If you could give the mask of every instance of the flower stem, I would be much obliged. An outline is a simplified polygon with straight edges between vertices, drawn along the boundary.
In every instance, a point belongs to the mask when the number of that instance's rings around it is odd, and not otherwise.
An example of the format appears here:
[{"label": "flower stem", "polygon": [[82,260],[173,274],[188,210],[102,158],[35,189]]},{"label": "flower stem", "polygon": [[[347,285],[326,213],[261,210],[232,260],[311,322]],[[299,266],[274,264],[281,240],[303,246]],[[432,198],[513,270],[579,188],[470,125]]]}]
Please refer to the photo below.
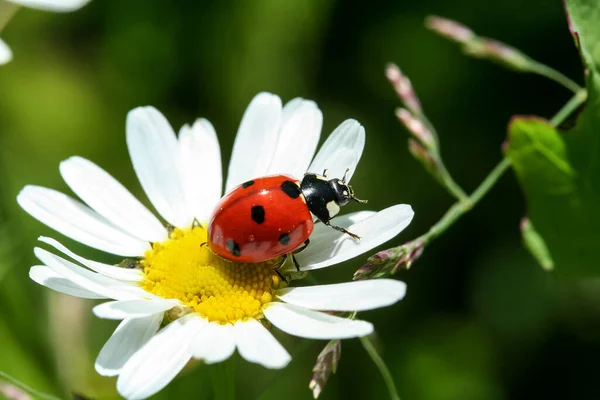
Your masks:
[{"label": "flower stem", "polygon": [[489,60],[519,72],[533,73],[550,79],[570,90],[576,93],[584,89],[574,81],[555,69],[531,58],[519,50],[505,43],[480,36],[464,25],[455,21],[436,16],[431,16],[426,19],[426,26],[433,31],[444,37],[460,44],[466,54],[477,58]]},{"label": "flower stem", "polygon": [[556,114],[550,121],[552,125],[556,127],[560,124],[574,111],[586,101],[587,97],[587,91],[584,89],[580,89]]},{"label": "flower stem", "polygon": [[436,177],[439,181],[448,191],[455,198],[460,201],[466,201],[468,196],[465,192],[454,180],[447,169],[442,159],[440,151],[439,136],[433,124],[429,120],[424,113],[420,113],[418,116],[421,121],[427,126],[433,137],[433,141],[431,149],[431,154],[435,160],[437,165],[438,165]]},{"label": "flower stem", "polygon": [[210,366],[209,368],[213,389],[213,398],[216,400],[235,400],[235,361],[233,357],[231,357],[227,360]]},{"label": "flower stem", "polygon": [[[428,232],[416,239],[422,241],[425,245],[444,232],[458,219],[482,199],[496,183],[503,174],[511,165],[511,161],[507,158],[503,158],[500,162],[489,174],[484,180],[473,192],[470,196],[467,196],[465,200],[460,200],[453,205],[436,224],[432,226]],[[576,109],[584,103],[587,98],[587,91],[584,89],[580,89],[556,114],[551,120],[551,124],[556,127],[561,123]]]},{"label": "flower stem", "polygon": [[574,92],[574,93],[578,93],[586,90],[581,87],[575,82],[560,72],[544,64],[532,60],[532,61],[529,65],[531,72],[545,77],[550,79],[560,84],[566,88]]},{"label": "flower stem", "polygon": [[[407,269],[419,258],[428,244],[443,233],[461,217],[475,206],[492,188],[511,165],[511,158],[503,158],[474,191],[469,195],[464,194],[457,184],[456,196],[457,200],[445,213],[440,220],[436,223],[425,233],[417,238],[396,247],[381,251],[369,258],[367,262],[355,272],[353,279],[358,280],[377,278],[389,274],[393,274],[402,268]],[[550,121],[552,126],[557,127],[587,100],[587,93],[586,89],[581,89],[562,107]],[[453,180],[443,166],[440,155],[437,139],[434,146],[430,146],[430,154],[439,167],[435,176],[449,191],[452,186]],[[449,177],[447,182],[444,176]],[[431,133],[435,132],[432,127]]]},{"label": "flower stem", "polygon": [[392,400],[400,400],[398,393],[391,375],[385,363],[373,345],[371,341],[368,336],[359,338],[363,346],[379,370],[384,380]]},{"label": "flower stem", "polygon": [[[465,202],[468,201],[468,196],[460,186],[456,183],[447,170],[444,164],[441,164],[439,170],[440,176],[444,186],[449,192],[452,195],[461,202]],[[441,163],[441,157],[439,162]]]},{"label": "flower stem", "polygon": [[509,168],[511,163],[508,158],[503,158],[500,162],[489,174],[479,186],[474,190],[469,199],[471,203],[471,207],[475,204],[480,201],[483,196],[492,188],[505,171]]},{"label": "flower stem", "polygon": [[14,385],[26,392],[37,398],[44,400],[61,400],[58,397],[38,391],[25,384],[21,382],[15,378],[0,370],[0,377],[13,385]]},{"label": "flower stem", "polygon": [[506,170],[510,167],[511,163],[508,158],[503,158],[501,161],[475,190],[473,193],[464,200],[456,202],[444,215],[436,224],[432,226],[428,232],[417,239],[422,241],[425,245],[444,232],[459,218],[474,207],[496,183]]}]

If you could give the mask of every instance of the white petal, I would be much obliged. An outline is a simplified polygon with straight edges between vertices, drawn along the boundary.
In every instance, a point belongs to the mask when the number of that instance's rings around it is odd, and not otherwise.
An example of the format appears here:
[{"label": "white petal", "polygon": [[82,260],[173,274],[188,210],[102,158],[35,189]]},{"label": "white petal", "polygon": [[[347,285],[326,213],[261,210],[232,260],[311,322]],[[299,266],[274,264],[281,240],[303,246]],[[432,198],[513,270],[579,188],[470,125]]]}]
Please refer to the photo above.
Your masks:
[{"label": "white petal", "polygon": [[52,246],[64,254],[80,263],[94,271],[106,276],[122,281],[131,281],[136,282],[142,280],[144,275],[142,271],[135,269],[128,269],[102,263],[86,259],[74,253],[54,239],[46,237],[38,237],[39,240]]},{"label": "white petal", "polygon": [[83,288],[60,275],[55,272],[47,266],[34,266],[30,268],[29,275],[32,280],[55,291],[71,296],[89,299],[100,299],[105,297],[96,293]]},{"label": "white petal", "polygon": [[361,124],[352,119],[348,119],[337,127],[328,138],[318,152],[308,170],[313,173],[322,174],[325,169],[329,170],[326,175],[330,178],[342,178],[347,168],[348,169],[347,182],[349,182],[355,171],[362,154],[365,143],[365,131]]},{"label": "white petal", "polygon": [[217,323],[211,322],[206,325],[196,336],[192,341],[190,349],[194,358],[201,359],[207,364],[211,364],[221,362],[229,358],[234,352],[236,345],[236,339],[233,325],[229,324],[222,325]]},{"label": "white petal", "polygon": [[74,11],[84,6],[92,0],[7,0],[7,1],[27,7],[48,11],[61,12],[67,12]]},{"label": "white petal", "polygon": [[188,208],[188,213],[192,223],[194,218],[203,223],[208,221],[211,214],[222,193],[222,172],[220,148],[215,129],[207,119],[198,119],[192,127],[186,125],[179,131],[179,141],[181,156],[181,171],[183,188]]},{"label": "white petal", "polygon": [[301,287],[287,287],[276,292],[279,299],[287,303],[306,308],[317,310],[340,311],[362,311],[374,309],[391,305],[403,298],[406,292],[406,283],[390,279],[376,279],[370,280],[324,285]]},{"label": "white petal", "polygon": [[150,247],[148,243],[135,238],[120,230],[88,207],[77,201],[55,190],[36,186],[26,186],[17,197],[18,204],[32,216],[62,234],[75,240],[94,248],[114,254],[124,256],[142,256]]},{"label": "white petal", "polygon": [[247,321],[240,321],[236,323],[234,327],[237,347],[241,356],[248,361],[259,364],[267,368],[276,369],[283,368],[291,361],[291,357],[285,349],[261,323],[254,319],[250,319]]},{"label": "white petal", "polygon": [[158,330],[163,319],[163,313],[159,313],[142,318],[136,318],[123,320],[101,350],[95,362],[95,369],[100,375],[107,376],[115,376],[119,374],[122,368],[132,355],[151,339]]},{"label": "white petal", "polygon": [[4,65],[12,60],[13,56],[12,52],[10,48],[4,41],[0,39],[0,65]]},{"label": "white petal", "polygon": [[[312,251],[319,251],[320,246],[315,245],[324,241],[329,244],[331,241],[332,228],[318,221],[314,226],[314,230],[310,237],[310,244],[302,253],[304,257],[309,257]],[[376,212],[368,210],[366,211],[360,211],[351,213],[336,217],[332,220],[332,224],[343,227],[348,227],[366,219],[376,214]],[[286,263],[281,270],[282,272],[295,271],[296,269],[292,263]],[[300,263],[301,270],[306,270],[305,265]],[[295,257],[298,258],[299,254]]]},{"label": "white petal", "polygon": [[280,97],[265,92],[257,94],[250,103],[244,114],[234,143],[231,160],[229,166],[226,188],[226,193],[234,187],[248,180],[265,175],[267,171],[275,150],[282,114],[282,107]]},{"label": "white petal", "polygon": [[193,314],[176,320],[168,325],[151,338],[146,344],[129,359],[123,367],[117,381],[117,390],[124,397],[130,400],[144,399],[156,393],[165,387],[183,368],[191,358],[191,354],[189,350],[189,344],[196,330],[200,329],[201,319]]},{"label": "white petal", "polygon": [[164,312],[179,304],[179,302],[175,300],[126,300],[122,301],[116,301],[106,302],[96,306],[93,309],[94,314],[99,318],[120,320],[130,318],[140,318],[149,316],[158,313]]},{"label": "white petal", "polygon": [[283,109],[283,116],[280,131],[278,136],[277,145],[273,154],[271,163],[265,175],[286,173],[301,179],[308,167],[314,155],[319,140],[322,124],[323,117],[321,112],[313,101],[305,100],[298,98],[286,104]]},{"label": "white petal", "polygon": [[285,303],[274,302],[267,305],[264,310],[264,314],[269,321],[278,328],[289,334],[300,337],[314,339],[340,339],[364,336],[368,335],[373,332],[373,325],[365,321],[342,318],[317,311],[315,311]]},{"label": "white petal", "polygon": [[152,298],[154,296],[146,292],[138,286],[128,282],[122,282],[88,270],[60,257],[40,248],[35,248],[34,252],[37,258],[59,275],[79,286],[89,291],[96,293],[105,298],[111,298],[119,300],[127,300],[145,298]]},{"label": "white petal", "polygon": [[185,227],[189,220],[183,191],[180,180],[180,170],[179,145],[172,127],[164,116],[153,107],[139,107],[129,112],[127,119],[126,135],[128,148],[135,172],[150,201],[163,218],[176,227]]},{"label": "white petal", "polygon": [[[331,221],[332,224],[337,226],[346,227],[346,228],[370,217],[377,212],[369,210],[365,210],[337,216],[333,219]],[[311,242],[313,241],[318,242],[324,239],[328,238],[331,233],[332,228],[320,222],[315,223],[313,232],[310,237]],[[307,252],[310,252],[307,247]]]},{"label": "white petal", "polygon": [[[327,233],[320,235],[319,240],[312,240],[307,249],[296,256],[303,270],[313,270],[340,263],[366,252],[390,240],[402,231],[412,220],[414,213],[409,205],[396,205],[378,212],[370,217],[348,227],[349,231],[362,237],[358,242],[346,234],[332,229]],[[337,224],[333,219],[332,224]]]},{"label": "white petal", "polygon": [[168,236],[166,229],[154,215],[143,205],[120,183],[105,171],[90,161],[80,157],[72,157],[60,163],[60,171],[64,179],[75,194],[102,216],[124,231],[142,240],[152,242],[159,242],[165,240]]}]

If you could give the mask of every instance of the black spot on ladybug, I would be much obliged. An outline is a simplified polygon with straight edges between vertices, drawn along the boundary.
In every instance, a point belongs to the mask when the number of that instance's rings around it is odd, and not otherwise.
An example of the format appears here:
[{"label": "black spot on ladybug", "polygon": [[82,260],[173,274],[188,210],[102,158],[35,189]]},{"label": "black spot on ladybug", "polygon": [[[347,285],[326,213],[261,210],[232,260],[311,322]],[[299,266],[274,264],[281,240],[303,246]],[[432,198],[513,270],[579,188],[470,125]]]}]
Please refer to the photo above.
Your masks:
[{"label": "black spot on ladybug", "polygon": [[253,206],[251,210],[251,214],[252,220],[258,224],[262,224],[265,220],[265,210],[263,206],[257,205],[258,206]]},{"label": "black spot on ladybug", "polygon": [[279,242],[283,245],[287,245],[290,241],[290,235],[286,233],[282,233],[279,238]]},{"label": "black spot on ladybug", "polygon": [[237,242],[236,242],[232,239],[228,239],[226,242],[226,247],[229,252],[233,255],[236,256],[240,256],[241,252],[240,253],[240,248]]},{"label": "black spot on ladybug", "polygon": [[299,187],[296,183],[292,181],[286,180],[281,184],[281,188],[284,192],[286,194],[290,197],[294,199],[298,198],[300,196],[301,192],[300,188]]},{"label": "black spot on ladybug", "polygon": [[251,186],[255,183],[254,180],[249,180],[251,181],[244,182],[242,185],[242,186],[244,189],[249,187]]}]

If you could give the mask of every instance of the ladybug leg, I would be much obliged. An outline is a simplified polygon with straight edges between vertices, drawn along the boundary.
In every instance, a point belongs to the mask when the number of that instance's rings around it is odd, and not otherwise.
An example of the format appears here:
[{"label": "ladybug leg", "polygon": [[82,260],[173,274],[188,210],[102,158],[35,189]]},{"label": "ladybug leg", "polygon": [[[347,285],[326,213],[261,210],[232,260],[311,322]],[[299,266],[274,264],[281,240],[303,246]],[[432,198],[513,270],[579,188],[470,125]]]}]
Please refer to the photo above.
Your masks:
[{"label": "ladybug leg", "polygon": [[328,169],[324,169],[322,176],[326,178],[327,178],[327,173]]},{"label": "ladybug leg", "polygon": [[274,270],[280,279],[287,284],[288,283],[289,283],[288,279],[280,272],[279,272],[278,268],[274,269]]},{"label": "ladybug leg", "polygon": [[284,254],[279,262],[275,268],[273,269],[280,279],[282,279],[285,283],[289,283],[288,279],[278,270],[285,264],[285,263],[289,256],[290,257],[297,271],[301,272],[300,265],[295,256],[297,254],[304,250],[309,244],[311,240],[307,239],[302,246],[296,249],[292,253]]},{"label": "ladybug leg", "polygon": [[192,228],[194,228],[198,227],[202,228],[202,224],[195,218],[193,219]]},{"label": "ladybug leg", "polygon": [[357,241],[360,240],[360,236],[357,235],[353,233],[342,227],[337,226],[333,225],[328,221],[323,223],[327,224],[326,225],[336,230],[344,233],[347,234]]},{"label": "ladybug leg", "polygon": [[310,243],[310,239],[306,239],[302,246],[296,249],[292,252],[292,255],[298,254],[299,253],[306,249],[307,247]]},{"label": "ladybug leg", "polygon": [[300,272],[300,266],[295,256],[294,257],[294,253],[290,253],[292,254],[290,255],[294,265],[297,270],[297,272]]},{"label": "ladybug leg", "polygon": [[273,268],[274,271],[282,281],[286,283],[286,284],[290,282],[288,280],[279,270],[285,263],[287,259],[288,255],[289,254],[284,254],[286,255],[283,255],[280,261],[274,269]]}]

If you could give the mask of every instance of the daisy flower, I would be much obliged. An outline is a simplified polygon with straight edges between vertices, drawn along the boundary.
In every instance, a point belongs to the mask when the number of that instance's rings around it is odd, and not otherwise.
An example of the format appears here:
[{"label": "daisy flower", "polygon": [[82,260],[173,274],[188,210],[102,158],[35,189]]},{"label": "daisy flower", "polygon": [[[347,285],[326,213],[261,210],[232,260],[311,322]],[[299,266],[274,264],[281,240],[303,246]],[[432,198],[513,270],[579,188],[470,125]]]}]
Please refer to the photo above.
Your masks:
[{"label": "daisy flower", "polygon": [[[41,10],[57,12],[68,12],[77,10],[87,4],[90,0],[4,0],[8,3],[14,3],[13,8],[9,8],[7,12],[12,14],[19,6],[22,6]],[[0,66],[11,61],[13,56],[10,47],[0,38]]]},{"label": "daisy flower", "polygon": [[[390,305],[404,297],[405,283],[384,279],[300,287],[291,287],[282,282],[273,271],[275,260],[253,264],[232,263],[218,257],[204,244],[207,239],[206,222],[222,194],[223,183],[220,150],[214,128],[206,119],[199,119],[192,126],[184,125],[177,136],[163,114],[151,107],[140,107],[128,113],[126,128],[127,144],[134,169],[149,200],[168,225],[163,224],[122,185],[97,165],[80,157],[69,158],[60,164],[60,171],[67,184],[84,203],[51,189],[27,185],[18,196],[18,203],[33,217],[66,236],[91,247],[126,258],[120,265],[108,265],[80,257],[54,239],[41,237],[41,241],[63,255],[36,248],[35,254],[42,264],[31,267],[30,278],[46,287],[76,297],[113,300],[98,304],[93,310],[99,318],[123,320],[99,353],[95,366],[100,375],[118,376],[117,390],[128,399],[146,398],[165,387],[193,357],[210,364],[225,360],[237,350],[244,359],[268,368],[283,368],[292,358],[266,327],[271,324],[289,334],[310,339],[331,339],[359,337],[373,333],[373,326],[365,321],[349,319],[320,311],[362,311]],[[350,167],[349,180],[361,156],[365,140],[364,128],[355,120],[346,120],[331,134],[313,159],[320,135],[322,115],[314,102],[298,98],[282,106],[280,97],[262,92],[252,100],[242,119],[234,145],[224,192],[249,179],[276,173],[285,173],[301,178],[306,171],[322,172],[327,167],[329,176],[340,176]],[[316,224],[309,247],[296,256],[304,272],[326,267],[348,260],[389,240],[405,228],[414,216],[409,205],[396,205],[378,212],[362,211],[335,218],[336,223],[363,237],[359,242],[322,224]],[[164,317],[170,322],[161,329]]]}]

